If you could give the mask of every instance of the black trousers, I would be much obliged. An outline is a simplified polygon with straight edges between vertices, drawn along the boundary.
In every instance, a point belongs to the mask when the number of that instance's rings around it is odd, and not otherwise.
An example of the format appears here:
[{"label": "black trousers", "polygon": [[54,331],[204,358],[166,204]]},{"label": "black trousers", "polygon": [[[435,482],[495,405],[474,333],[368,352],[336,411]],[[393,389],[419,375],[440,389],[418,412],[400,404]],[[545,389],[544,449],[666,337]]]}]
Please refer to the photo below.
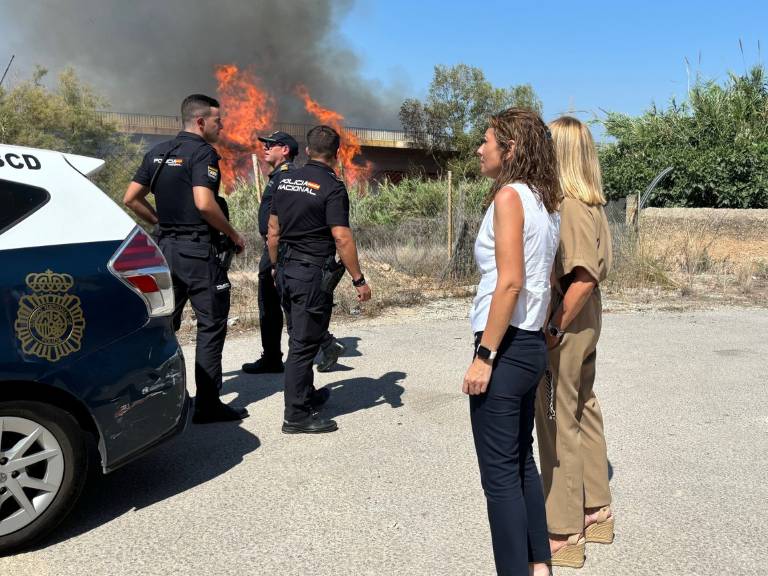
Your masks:
[{"label": "black trousers", "polygon": [[[534,417],[535,393],[546,366],[546,347],[543,334],[510,327],[501,342],[489,385],[485,395],[470,396],[470,411],[473,434],[487,506],[497,573],[501,576],[528,576],[528,562],[545,562],[551,558],[542,485],[532,453]],[[480,332],[475,342],[479,342]]]},{"label": "black trousers", "polygon": [[284,382],[285,419],[291,421],[300,420],[311,413],[310,396],[314,389],[313,361],[327,332],[332,312],[332,295],[321,290],[322,268],[318,265],[289,259],[278,264],[276,277],[278,290],[289,327],[289,352],[285,363]]},{"label": "black trousers", "polygon": [[281,346],[281,339],[283,324],[283,311],[277,289],[272,276],[272,266],[266,245],[259,263],[258,282],[258,303],[261,339],[264,358],[281,359],[282,355]]},{"label": "black trousers", "polygon": [[[264,356],[273,359],[281,359],[282,355],[281,344],[282,329],[284,320],[281,299],[271,273],[273,268],[266,245],[259,263],[258,284],[258,304],[262,347]],[[320,347],[324,349],[335,341],[334,335],[326,331],[322,339]],[[287,328],[289,335],[291,330],[290,316],[287,320]]]},{"label": "black trousers", "polygon": [[180,329],[183,307],[189,299],[197,319],[197,331],[195,359],[196,409],[217,403],[222,383],[222,353],[227,330],[227,322],[230,306],[230,284],[227,273],[216,260],[211,244],[206,241],[196,241],[162,237],[160,241],[160,247],[171,269],[175,301],[173,320],[174,330]]}]

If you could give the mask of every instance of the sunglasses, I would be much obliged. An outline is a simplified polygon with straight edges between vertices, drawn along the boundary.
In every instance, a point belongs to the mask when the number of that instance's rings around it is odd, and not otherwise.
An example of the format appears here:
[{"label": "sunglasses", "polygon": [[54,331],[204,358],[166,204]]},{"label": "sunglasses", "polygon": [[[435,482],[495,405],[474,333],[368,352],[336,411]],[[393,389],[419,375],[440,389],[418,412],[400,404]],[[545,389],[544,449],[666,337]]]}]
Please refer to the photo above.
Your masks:
[{"label": "sunglasses", "polygon": [[265,142],[264,145],[264,149],[267,151],[275,147],[281,147],[286,146],[288,145],[280,143],[274,142],[276,143]]}]

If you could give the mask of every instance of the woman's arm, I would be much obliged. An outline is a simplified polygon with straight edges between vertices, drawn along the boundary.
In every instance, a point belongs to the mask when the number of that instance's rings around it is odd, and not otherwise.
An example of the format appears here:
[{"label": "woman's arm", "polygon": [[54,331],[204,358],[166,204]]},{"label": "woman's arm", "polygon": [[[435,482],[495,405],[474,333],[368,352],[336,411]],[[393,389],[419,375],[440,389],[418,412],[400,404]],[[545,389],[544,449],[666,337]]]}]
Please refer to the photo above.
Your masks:
[{"label": "woman's arm", "polygon": [[[496,288],[492,296],[487,323],[480,344],[493,351],[497,350],[507,330],[520,293],[524,285],[524,262],[523,245],[524,211],[518,193],[510,185],[501,189],[495,196],[494,205],[495,259],[498,273]],[[476,358],[466,374],[463,387],[464,392],[470,394],[485,393],[490,377],[493,362]]]},{"label": "woman's arm", "polygon": [[563,303],[552,319],[552,323],[560,329],[564,331],[578,315],[596,286],[597,282],[589,273],[585,268],[578,266],[573,269],[574,278],[567,290],[563,298]]}]

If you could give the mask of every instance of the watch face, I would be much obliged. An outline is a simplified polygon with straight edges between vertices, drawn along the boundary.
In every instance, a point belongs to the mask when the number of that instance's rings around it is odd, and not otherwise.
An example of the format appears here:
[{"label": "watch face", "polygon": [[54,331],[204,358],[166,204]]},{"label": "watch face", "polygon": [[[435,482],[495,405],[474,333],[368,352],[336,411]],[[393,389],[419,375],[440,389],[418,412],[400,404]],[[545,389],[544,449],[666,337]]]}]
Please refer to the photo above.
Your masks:
[{"label": "watch face", "polygon": [[477,351],[477,356],[482,359],[486,360],[490,358],[491,352],[489,349],[483,346],[478,346]]},{"label": "watch face", "polygon": [[548,326],[548,331],[551,336],[555,336],[555,337],[559,335],[559,331],[556,327],[552,326]]}]

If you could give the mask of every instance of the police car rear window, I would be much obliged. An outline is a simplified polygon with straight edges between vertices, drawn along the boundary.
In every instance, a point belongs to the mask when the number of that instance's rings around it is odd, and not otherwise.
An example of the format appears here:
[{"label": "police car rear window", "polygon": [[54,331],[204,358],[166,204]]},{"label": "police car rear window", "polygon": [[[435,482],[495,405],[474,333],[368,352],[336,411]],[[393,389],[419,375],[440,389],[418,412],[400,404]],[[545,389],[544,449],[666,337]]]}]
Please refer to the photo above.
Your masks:
[{"label": "police car rear window", "polygon": [[2,234],[32,214],[48,202],[50,198],[49,192],[41,188],[0,179],[0,234]]}]

